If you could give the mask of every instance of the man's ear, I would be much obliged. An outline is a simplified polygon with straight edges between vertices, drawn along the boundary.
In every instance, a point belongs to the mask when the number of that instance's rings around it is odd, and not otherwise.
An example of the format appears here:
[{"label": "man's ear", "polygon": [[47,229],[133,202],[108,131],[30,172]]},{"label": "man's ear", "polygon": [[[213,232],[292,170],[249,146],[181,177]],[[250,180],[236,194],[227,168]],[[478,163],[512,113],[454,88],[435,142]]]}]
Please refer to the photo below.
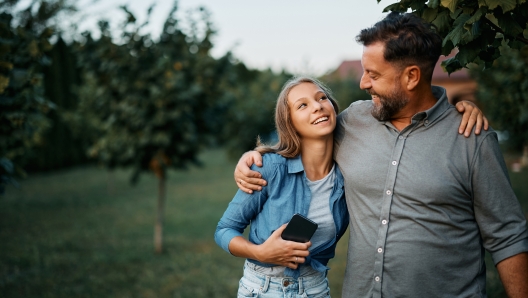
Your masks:
[{"label": "man's ear", "polygon": [[405,68],[402,75],[403,85],[403,86],[407,88],[408,91],[411,91],[415,89],[418,85],[420,81],[421,77],[421,71],[419,67],[415,65],[412,65]]}]

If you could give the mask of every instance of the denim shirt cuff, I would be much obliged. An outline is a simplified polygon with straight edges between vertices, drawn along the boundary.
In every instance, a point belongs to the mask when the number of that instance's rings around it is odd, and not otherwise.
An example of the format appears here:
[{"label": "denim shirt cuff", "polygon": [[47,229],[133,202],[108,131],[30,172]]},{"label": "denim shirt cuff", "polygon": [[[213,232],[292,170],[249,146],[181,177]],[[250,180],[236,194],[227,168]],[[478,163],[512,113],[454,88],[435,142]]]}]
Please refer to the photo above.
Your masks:
[{"label": "denim shirt cuff", "polygon": [[229,244],[233,238],[239,236],[243,236],[242,233],[240,233],[234,230],[227,229],[222,235],[221,238],[221,246],[223,249],[231,254],[230,250],[229,249]]}]

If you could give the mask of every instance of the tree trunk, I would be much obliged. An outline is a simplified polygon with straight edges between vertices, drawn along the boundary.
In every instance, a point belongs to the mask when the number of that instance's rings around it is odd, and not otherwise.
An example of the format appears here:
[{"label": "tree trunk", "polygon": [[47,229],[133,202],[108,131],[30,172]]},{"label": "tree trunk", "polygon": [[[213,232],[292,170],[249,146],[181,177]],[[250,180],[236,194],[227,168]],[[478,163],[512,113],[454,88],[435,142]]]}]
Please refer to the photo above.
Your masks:
[{"label": "tree trunk", "polygon": [[157,210],[155,228],[154,235],[154,239],[155,253],[160,254],[163,252],[163,226],[164,218],[165,196],[165,175],[161,175],[161,177],[158,177],[158,195]]},{"label": "tree trunk", "polygon": [[110,195],[114,195],[115,191],[115,174],[113,169],[107,171],[107,194]]},{"label": "tree trunk", "polygon": [[528,144],[525,143],[524,147],[523,148],[523,154],[521,158],[521,167],[528,167]]}]

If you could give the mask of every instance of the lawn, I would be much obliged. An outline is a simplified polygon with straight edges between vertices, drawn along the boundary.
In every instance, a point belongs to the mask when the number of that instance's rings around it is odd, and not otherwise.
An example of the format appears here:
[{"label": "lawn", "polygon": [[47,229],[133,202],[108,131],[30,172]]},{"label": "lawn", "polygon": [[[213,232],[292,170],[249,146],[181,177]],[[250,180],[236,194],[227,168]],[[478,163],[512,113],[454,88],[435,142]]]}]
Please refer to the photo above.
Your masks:
[{"label": "lawn", "polygon": [[[137,186],[128,184],[129,171],[118,170],[111,173],[95,167],[86,167],[45,174],[34,175],[21,182],[21,189],[9,188],[6,196],[0,198],[0,297],[234,297],[242,271],[243,260],[230,256],[214,244],[213,235],[217,223],[236,190],[232,177],[234,163],[227,160],[221,150],[207,151],[202,157],[205,167],[171,172],[168,179],[165,230],[165,251],[161,256],[153,253],[153,232],[157,187],[156,179],[151,175],[144,175]],[[329,276],[333,297],[339,297],[346,256],[346,237],[338,245],[337,257],[331,261]],[[528,214],[528,170],[511,174],[512,182],[525,210]],[[490,278],[489,297],[502,296],[494,268],[487,267]]]}]

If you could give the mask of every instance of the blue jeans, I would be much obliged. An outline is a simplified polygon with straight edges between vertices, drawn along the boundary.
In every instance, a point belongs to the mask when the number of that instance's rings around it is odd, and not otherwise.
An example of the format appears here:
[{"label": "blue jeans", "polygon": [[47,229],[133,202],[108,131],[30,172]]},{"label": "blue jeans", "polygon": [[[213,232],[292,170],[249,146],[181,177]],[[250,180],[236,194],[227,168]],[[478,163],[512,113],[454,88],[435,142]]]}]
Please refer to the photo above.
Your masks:
[{"label": "blue jeans", "polygon": [[330,292],[326,272],[319,272],[315,271],[310,275],[299,277],[297,280],[290,277],[274,277],[259,273],[246,264],[244,266],[244,274],[239,283],[239,287],[237,297],[241,298],[246,297],[276,298],[280,297],[289,298],[307,298],[330,297]]}]

